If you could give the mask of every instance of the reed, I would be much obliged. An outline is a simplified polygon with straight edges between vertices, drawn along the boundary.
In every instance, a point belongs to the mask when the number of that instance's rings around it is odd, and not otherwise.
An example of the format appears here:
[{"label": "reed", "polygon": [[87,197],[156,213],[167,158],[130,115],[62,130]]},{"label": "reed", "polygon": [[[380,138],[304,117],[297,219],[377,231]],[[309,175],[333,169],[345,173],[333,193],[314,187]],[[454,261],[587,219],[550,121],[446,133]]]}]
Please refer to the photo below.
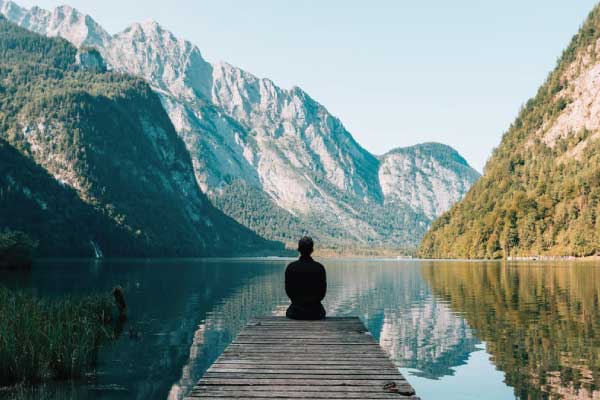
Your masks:
[{"label": "reed", "polygon": [[95,364],[99,348],[102,343],[113,338],[109,325],[113,304],[108,296],[67,297],[58,299],[46,299],[21,291],[14,291],[0,286],[0,387],[20,383],[33,383],[53,379],[73,379],[81,376]]}]

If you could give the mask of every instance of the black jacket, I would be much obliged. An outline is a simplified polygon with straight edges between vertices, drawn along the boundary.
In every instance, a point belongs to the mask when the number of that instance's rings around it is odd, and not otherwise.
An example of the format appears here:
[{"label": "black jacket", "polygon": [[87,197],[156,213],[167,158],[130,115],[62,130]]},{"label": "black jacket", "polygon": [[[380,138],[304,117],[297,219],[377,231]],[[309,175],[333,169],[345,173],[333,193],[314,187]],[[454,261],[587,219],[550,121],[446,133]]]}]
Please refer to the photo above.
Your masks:
[{"label": "black jacket", "polygon": [[322,264],[315,261],[309,256],[301,256],[298,260],[289,264],[286,269],[285,274],[285,290],[292,303],[287,313],[288,317],[299,319],[320,319],[326,315],[321,302],[325,296],[327,287],[325,269]]}]

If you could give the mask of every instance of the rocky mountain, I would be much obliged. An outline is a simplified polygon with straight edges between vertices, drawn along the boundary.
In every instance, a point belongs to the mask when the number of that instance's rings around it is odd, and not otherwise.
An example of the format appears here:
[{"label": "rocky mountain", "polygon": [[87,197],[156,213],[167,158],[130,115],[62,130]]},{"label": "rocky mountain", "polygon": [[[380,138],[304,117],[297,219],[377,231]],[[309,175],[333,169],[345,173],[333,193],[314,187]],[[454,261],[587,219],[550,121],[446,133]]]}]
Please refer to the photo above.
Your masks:
[{"label": "rocky mountain", "polygon": [[429,144],[393,151],[381,157],[370,154],[356,142],[340,121],[300,88],[282,89],[269,80],[260,78],[226,63],[210,63],[204,60],[199,49],[189,42],[178,38],[155,22],[135,23],[123,31],[111,36],[89,17],[67,6],[63,6],[47,11],[35,7],[28,10],[9,2],[0,0],[0,12],[23,27],[46,35],[63,37],[78,46],[93,46],[100,52],[110,68],[144,78],[161,97],[162,103],[191,157],[197,183],[215,205],[233,218],[267,238],[291,243],[302,233],[311,234],[329,247],[358,245],[392,247],[416,245],[434,217],[461,198],[478,176],[458,154],[445,146]]},{"label": "rocky mountain", "polygon": [[562,255],[586,256],[600,253],[600,223],[597,218],[600,206],[600,5],[593,10],[560,59],[556,67],[534,97],[526,103],[486,165],[484,175],[473,187],[466,197],[438,219],[424,238],[420,249],[422,256],[433,257],[499,258],[514,256]]},{"label": "rocky mountain", "polygon": [[0,229],[21,229],[40,242],[40,255],[61,255],[92,256],[96,250],[106,255],[189,256],[248,253],[257,249],[283,249],[266,241],[214,208],[198,187],[186,147],[175,131],[158,97],[142,79],[113,72],[103,72],[101,58],[96,50],[78,50],[64,39],[45,37],[19,27],[0,16],[0,167],[3,173],[0,179]]},{"label": "rocky mountain", "polygon": [[386,203],[401,206],[407,203],[415,210],[422,213],[428,218],[433,219],[447,210],[468,191],[473,182],[479,178],[479,174],[471,168],[463,157],[451,147],[437,143],[426,143],[404,148],[394,149],[380,158],[379,179],[383,195]]}]

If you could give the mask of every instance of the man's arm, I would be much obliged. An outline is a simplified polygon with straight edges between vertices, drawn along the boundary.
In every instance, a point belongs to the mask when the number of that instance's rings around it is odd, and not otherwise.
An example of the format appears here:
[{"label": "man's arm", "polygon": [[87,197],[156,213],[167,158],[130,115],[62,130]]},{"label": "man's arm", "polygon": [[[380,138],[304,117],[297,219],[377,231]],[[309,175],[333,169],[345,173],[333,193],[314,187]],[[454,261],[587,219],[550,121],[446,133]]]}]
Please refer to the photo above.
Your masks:
[{"label": "man's arm", "polygon": [[292,302],[294,297],[295,298],[297,294],[296,286],[294,283],[293,278],[293,274],[290,270],[290,265],[288,265],[285,272],[285,290],[288,297]]},{"label": "man's arm", "polygon": [[323,300],[326,294],[327,287],[326,274],[325,268],[321,265],[320,266],[321,271],[321,275],[319,287],[319,301]]}]

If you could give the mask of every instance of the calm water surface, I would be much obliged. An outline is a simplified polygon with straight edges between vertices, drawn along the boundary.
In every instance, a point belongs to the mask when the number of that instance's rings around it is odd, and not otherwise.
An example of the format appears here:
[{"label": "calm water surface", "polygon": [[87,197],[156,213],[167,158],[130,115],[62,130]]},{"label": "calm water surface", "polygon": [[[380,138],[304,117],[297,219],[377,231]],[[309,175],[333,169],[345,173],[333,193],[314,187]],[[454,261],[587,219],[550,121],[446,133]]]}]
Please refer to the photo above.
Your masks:
[{"label": "calm water surface", "polygon": [[[329,285],[325,306],[329,315],[360,317],[423,399],[545,399],[549,398],[600,399],[600,264],[551,263],[546,264],[462,262],[325,260]],[[264,315],[284,315],[288,303],[283,286],[283,273],[287,260],[216,260],[95,261],[48,261],[39,263],[28,273],[1,273],[0,283],[13,287],[24,288],[44,296],[106,292],[118,284],[125,288],[130,310],[130,319],[117,343],[102,350],[96,377],[88,382],[46,387],[43,394],[48,398],[135,399],[181,399],[242,328],[250,317]]]}]

